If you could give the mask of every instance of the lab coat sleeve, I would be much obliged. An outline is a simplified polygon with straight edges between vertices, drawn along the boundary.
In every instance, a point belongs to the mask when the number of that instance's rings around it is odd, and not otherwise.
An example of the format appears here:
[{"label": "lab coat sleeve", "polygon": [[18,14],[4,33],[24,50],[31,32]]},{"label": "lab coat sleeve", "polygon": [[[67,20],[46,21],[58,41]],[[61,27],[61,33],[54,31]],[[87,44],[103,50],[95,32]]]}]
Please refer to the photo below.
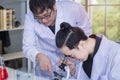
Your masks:
[{"label": "lab coat sleeve", "polygon": [[40,50],[42,53],[42,50],[38,49],[36,45],[36,40],[34,40],[38,37],[35,36],[34,26],[35,28],[34,24],[34,20],[32,15],[28,14],[27,13],[25,20],[24,26],[23,39],[23,52],[26,57],[35,63],[36,58],[35,60],[35,58],[38,53],[40,53]]},{"label": "lab coat sleeve", "polygon": [[113,61],[113,65],[111,69],[110,75],[108,80],[120,80],[120,49],[118,52],[118,55],[116,55],[114,60]]},{"label": "lab coat sleeve", "polygon": [[78,10],[76,11],[79,11],[75,14],[77,14],[76,19],[77,23],[76,21],[77,26],[78,26],[84,30],[87,36],[89,36],[92,32],[91,24],[91,20],[89,19],[88,15],[83,6],[79,4],[79,7],[77,8]]}]

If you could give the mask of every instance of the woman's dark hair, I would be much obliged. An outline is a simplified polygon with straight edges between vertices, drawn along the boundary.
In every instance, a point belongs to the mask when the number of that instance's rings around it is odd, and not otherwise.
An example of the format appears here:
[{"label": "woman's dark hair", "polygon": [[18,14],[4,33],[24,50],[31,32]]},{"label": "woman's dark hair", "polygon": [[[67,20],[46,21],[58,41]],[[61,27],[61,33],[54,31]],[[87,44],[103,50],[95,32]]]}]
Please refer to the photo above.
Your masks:
[{"label": "woman's dark hair", "polygon": [[62,48],[65,44],[69,49],[71,49],[75,48],[78,44],[80,40],[85,40],[89,37],[87,37],[82,29],[78,27],[72,26],[68,23],[64,22],[60,24],[60,29],[57,33],[56,38],[56,45],[58,48]]},{"label": "woman's dark hair", "polygon": [[40,9],[41,13],[46,9],[52,9],[53,11],[53,7],[55,3],[55,0],[30,0],[29,2],[30,10],[34,13],[32,14],[37,14],[37,10]]}]

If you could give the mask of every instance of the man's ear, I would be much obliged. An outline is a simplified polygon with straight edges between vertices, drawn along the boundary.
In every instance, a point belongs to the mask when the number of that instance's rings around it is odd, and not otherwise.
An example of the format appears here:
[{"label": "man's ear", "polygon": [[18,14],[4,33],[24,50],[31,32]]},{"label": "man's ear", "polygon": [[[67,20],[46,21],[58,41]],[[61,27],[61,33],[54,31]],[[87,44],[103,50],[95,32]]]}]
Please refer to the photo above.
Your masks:
[{"label": "man's ear", "polygon": [[54,10],[57,10],[56,2],[53,7]]}]

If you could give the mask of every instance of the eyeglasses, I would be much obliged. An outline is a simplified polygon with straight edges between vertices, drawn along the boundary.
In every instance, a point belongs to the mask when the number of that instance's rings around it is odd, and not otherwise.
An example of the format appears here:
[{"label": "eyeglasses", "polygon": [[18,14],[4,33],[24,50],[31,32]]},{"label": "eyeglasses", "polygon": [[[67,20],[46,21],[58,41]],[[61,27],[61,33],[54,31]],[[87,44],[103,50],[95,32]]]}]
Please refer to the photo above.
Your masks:
[{"label": "eyeglasses", "polygon": [[40,22],[42,22],[43,19],[48,20],[51,16],[51,14],[53,10],[52,9],[49,13],[47,9],[47,14],[42,17],[38,16],[34,16],[34,20],[35,19]]}]

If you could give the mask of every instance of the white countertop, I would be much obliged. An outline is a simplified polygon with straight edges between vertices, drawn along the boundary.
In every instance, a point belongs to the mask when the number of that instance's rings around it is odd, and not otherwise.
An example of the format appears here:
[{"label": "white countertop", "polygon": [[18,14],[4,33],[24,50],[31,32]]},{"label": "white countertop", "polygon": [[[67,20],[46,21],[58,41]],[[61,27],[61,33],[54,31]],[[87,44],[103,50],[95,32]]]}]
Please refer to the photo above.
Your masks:
[{"label": "white countertop", "polygon": [[50,80],[43,77],[38,77],[33,74],[35,73],[28,73],[17,70],[11,69],[12,68],[7,68],[8,74],[8,79],[6,80]]},{"label": "white countertop", "polygon": [[[18,70],[10,69],[12,68],[7,68],[8,74],[8,79],[6,80],[51,80],[44,77],[38,77],[33,74],[35,73],[31,73],[23,72]],[[67,79],[63,78],[62,80],[77,80],[75,79]]]}]

